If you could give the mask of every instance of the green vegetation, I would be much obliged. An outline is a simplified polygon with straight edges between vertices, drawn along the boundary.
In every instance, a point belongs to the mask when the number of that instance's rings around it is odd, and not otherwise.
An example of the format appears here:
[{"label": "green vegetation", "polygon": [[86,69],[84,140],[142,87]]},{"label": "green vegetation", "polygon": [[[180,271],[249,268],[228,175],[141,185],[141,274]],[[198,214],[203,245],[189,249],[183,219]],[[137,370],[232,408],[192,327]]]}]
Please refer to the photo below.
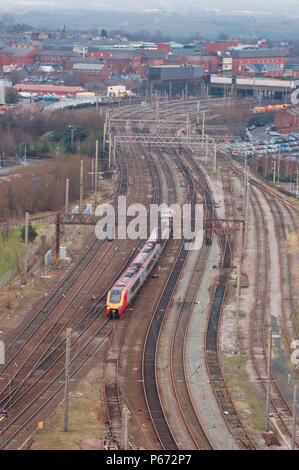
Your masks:
[{"label": "green vegetation", "polygon": [[[25,248],[24,245],[24,238],[23,232],[25,232],[25,227],[21,228],[15,228],[7,229],[0,231],[0,277],[3,275],[17,263],[18,266],[23,257]],[[29,237],[29,241],[31,244],[43,234],[45,230],[47,230],[50,224],[43,224],[33,225],[29,224],[29,234],[31,234]]]},{"label": "green vegetation", "polygon": [[[29,223],[28,226],[28,241],[33,243],[38,234],[37,233],[35,229],[33,228],[31,223]],[[24,243],[25,241],[25,227],[24,225],[21,229],[21,238]]]},{"label": "green vegetation", "polygon": [[14,228],[7,233],[1,232],[0,245],[0,261],[1,259],[0,268],[0,276],[4,275],[4,274],[16,264],[18,264],[20,260],[24,255],[24,244],[20,236],[20,229]]},{"label": "green vegetation", "polygon": [[[97,449],[81,441],[85,439],[95,439],[99,440],[104,438],[102,427],[99,423],[103,420],[102,411],[102,406],[100,402],[101,395],[102,381],[98,377],[82,381],[77,392],[72,392],[69,405],[69,425],[67,434],[62,431],[64,423],[64,406],[60,405],[57,411],[53,417],[45,422],[42,430],[38,430],[35,436],[35,448],[42,450],[88,450]],[[95,375],[91,370],[89,377]]]},{"label": "green vegetation", "polygon": [[247,370],[247,362],[248,358],[244,355],[230,356],[222,355],[222,362],[226,383],[232,395],[233,400],[243,419],[253,426],[256,429],[263,430],[265,425],[265,411],[264,402],[258,399],[255,386],[251,382]]},{"label": "green vegetation", "polygon": [[5,155],[24,155],[25,144],[28,156],[54,156],[64,153],[79,153],[91,156],[94,156],[95,148],[95,141],[99,140],[99,158],[101,158],[102,143],[102,134],[103,122],[99,115],[94,108],[93,109],[83,110],[79,113],[72,111],[58,111],[49,115],[38,111],[33,112],[26,110],[22,112],[7,113],[0,116],[0,141]]}]

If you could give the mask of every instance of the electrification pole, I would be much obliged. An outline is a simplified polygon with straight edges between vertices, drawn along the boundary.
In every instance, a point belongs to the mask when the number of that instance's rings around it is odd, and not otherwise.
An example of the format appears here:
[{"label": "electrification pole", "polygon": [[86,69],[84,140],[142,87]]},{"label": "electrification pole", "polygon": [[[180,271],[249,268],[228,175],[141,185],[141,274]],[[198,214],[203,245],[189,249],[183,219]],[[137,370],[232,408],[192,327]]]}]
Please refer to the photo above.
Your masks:
[{"label": "electrification pole", "polygon": [[297,388],[297,384],[294,385],[293,400],[293,410],[292,429],[292,444],[291,449],[294,450],[295,448],[296,427],[296,398]]},{"label": "electrification pole", "polygon": [[96,144],[95,161],[95,173],[94,190],[94,197],[95,209],[96,211],[97,203],[97,190],[98,172],[98,140],[96,140]]},{"label": "electrification pole", "polygon": [[266,407],[266,420],[265,431],[269,433],[269,416],[270,398],[270,394],[271,378],[270,376],[271,372],[271,368],[272,348],[272,329],[273,328],[269,327],[268,334],[268,344],[267,365],[267,386]]},{"label": "electrification pole", "polygon": [[68,413],[69,391],[69,383],[70,361],[70,345],[71,333],[72,329],[68,328],[66,334],[66,347],[65,368],[65,403],[64,424],[64,432],[68,432]]},{"label": "electrification pole", "polygon": [[81,160],[80,165],[80,197],[79,208],[79,212],[82,212],[83,201],[83,197],[84,181],[83,163],[83,160]]},{"label": "electrification pole", "polygon": [[130,413],[126,406],[123,406],[122,423],[122,427],[123,445],[123,449],[126,450],[128,449],[128,424],[130,416]]},{"label": "electrification pole", "polygon": [[23,285],[26,285],[27,274],[28,256],[28,232],[29,218],[29,214],[27,211],[25,214],[25,244],[24,263],[24,270],[23,281]]},{"label": "electrification pole", "polygon": [[65,212],[68,212],[69,194],[69,180],[70,182],[69,178],[66,178],[66,182],[65,199]]}]

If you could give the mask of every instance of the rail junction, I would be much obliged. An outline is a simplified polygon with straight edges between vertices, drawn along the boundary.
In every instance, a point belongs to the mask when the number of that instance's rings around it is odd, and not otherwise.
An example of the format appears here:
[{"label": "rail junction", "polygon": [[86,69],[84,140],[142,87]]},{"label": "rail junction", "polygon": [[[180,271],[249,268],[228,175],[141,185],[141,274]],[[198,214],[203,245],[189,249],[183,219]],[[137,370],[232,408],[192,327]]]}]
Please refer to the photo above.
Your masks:
[{"label": "rail junction", "polygon": [[[183,247],[188,238],[170,240],[147,282],[119,322],[108,321],[105,314],[105,300],[107,292],[143,245],[144,240],[99,240],[93,236],[77,261],[42,305],[36,306],[7,342],[6,364],[0,369],[0,375],[9,374],[9,382],[0,384],[0,408],[3,418],[0,424],[0,445],[2,449],[20,449],[36,429],[36,422],[47,418],[51,410],[63,400],[65,365],[65,334],[67,328],[72,330],[70,350],[70,377],[76,377],[92,366],[101,370],[103,386],[103,408],[105,437],[118,448],[138,448],[171,450],[256,449],[270,445],[274,448],[291,446],[293,420],[292,389],[286,385],[288,375],[295,383],[298,373],[290,366],[289,355],[292,343],[299,335],[295,286],[298,279],[289,249],[291,240],[298,240],[298,210],[291,202],[249,173],[247,167],[233,161],[218,144],[224,139],[219,133],[210,135],[207,120],[223,106],[236,106],[235,100],[207,99],[123,106],[107,112],[104,130],[104,144],[108,167],[118,188],[116,196],[125,195],[129,202],[143,204],[148,210],[151,204],[204,204],[204,242],[200,250],[191,253]],[[270,419],[271,429],[264,429],[246,416],[256,413],[248,402],[245,412],[239,401],[246,402],[244,376],[237,385],[232,385],[228,369],[238,378],[235,358],[242,359],[250,372],[246,378],[262,420]],[[93,215],[60,213],[57,217],[57,227],[63,224],[95,225],[98,219]],[[267,344],[269,330],[275,349],[270,372],[267,366],[269,355]],[[242,274],[248,281],[248,291],[241,286]],[[295,436],[295,447],[299,446],[298,432]],[[266,398],[269,416],[265,416]]]}]

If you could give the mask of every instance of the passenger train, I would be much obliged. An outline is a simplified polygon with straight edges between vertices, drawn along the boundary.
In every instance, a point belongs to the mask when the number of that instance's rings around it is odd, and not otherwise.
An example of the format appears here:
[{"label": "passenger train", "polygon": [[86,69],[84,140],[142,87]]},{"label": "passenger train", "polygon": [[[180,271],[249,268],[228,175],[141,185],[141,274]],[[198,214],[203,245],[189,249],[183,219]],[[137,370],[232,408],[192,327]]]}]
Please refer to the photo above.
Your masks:
[{"label": "passenger train", "polygon": [[279,105],[275,105],[263,106],[254,107],[252,110],[253,113],[257,113],[271,111],[277,111],[285,109],[287,109],[292,106],[290,105],[292,104],[283,104]]},{"label": "passenger train", "polygon": [[134,259],[128,268],[113,286],[107,295],[106,308],[107,315],[112,319],[120,318],[129,304],[136,295],[146,280],[156,263],[161,254],[172,231],[174,211],[170,209],[167,209],[161,213],[161,225],[155,228],[139,253]]}]

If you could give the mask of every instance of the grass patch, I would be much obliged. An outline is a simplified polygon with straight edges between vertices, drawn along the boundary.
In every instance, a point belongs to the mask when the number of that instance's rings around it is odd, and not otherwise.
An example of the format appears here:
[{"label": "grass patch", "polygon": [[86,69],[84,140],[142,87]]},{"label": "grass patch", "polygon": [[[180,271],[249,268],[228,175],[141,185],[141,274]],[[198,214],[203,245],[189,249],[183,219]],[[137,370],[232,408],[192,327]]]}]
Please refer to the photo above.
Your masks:
[{"label": "grass patch", "polygon": [[[21,261],[24,256],[25,247],[23,242],[21,238],[21,228],[11,228],[8,233],[7,238],[3,232],[4,231],[0,231],[0,277],[4,275],[10,269]],[[40,236],[46,233],[50,225],[48,224],[37,224],[32,227],[39,233],[36,239],[36,243],[40,238]],[[29,249],[31,249],[33,245],[32,243],[29,243]]]},{"label": "grass patch", "polygon": [[82,443],[82,439],[103,439],[103,429],[100,423],[103,419],[103,406],[100,400],[101,396],[102,383],[98,376],[90,380],[86,380],[82,381],[79,387],[79,391],[72,393],[69,405],[69,424],[67,433],[62,431],[64,420],[64,404],[60,405],[55,415],[44,423],[44,428],[35,434],[35,449],[44,450],[77,450],[82,449],[86,450],[95,448]]},{"label": "grass patch", "polygon": [[20,228],[14,228],[9,231],[8,240],[5,240],[3,232],[0,233],[0,276],[4,275],[4,274],[16,264],[17,264],[24,255],[24,244],[21,239],[20,232]]},{"label": "grass patch", "polygon": [[262,431],[265,426],[265,409],[264,404],[257,396],[256,389],[251,382],[246,367],[248,358],[245,355],[231,356],[222,355],[222,364],[226,382],[232,396],[234,403],[243,419],[255,428]]}]

